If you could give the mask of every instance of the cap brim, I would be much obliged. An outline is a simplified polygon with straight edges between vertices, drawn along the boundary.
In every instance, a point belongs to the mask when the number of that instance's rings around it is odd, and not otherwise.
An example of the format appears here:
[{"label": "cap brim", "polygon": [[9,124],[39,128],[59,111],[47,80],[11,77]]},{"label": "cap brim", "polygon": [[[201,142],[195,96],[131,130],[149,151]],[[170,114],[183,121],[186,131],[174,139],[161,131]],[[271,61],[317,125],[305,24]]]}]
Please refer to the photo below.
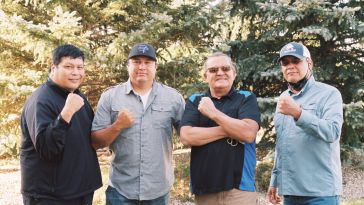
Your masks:
[{"label": "cap brim", "polygon": [[152,56],[144,55],[133,55],[135,56],[131,56],[127,58],[129,59],[142,56],[142,57],[146,57],[155,61],[157,61],[156,58],[150,57]]},{"label": "cap brim", "polygon": [[302,60],[302,59],[306,58],[304,56],[296,54],[288,54],[284,55],[279,58],[278,58],[277,62],[280,62],[281,59],[287,56],[293,56]]}]

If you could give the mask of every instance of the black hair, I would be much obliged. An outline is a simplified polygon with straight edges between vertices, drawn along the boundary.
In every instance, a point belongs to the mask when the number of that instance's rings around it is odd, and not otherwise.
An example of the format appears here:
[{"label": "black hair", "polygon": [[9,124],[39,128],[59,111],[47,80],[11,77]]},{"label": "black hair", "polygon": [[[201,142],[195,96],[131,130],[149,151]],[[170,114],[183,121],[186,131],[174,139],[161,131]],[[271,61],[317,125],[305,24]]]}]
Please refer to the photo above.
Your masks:
[{"label": "black hair", "polygon": [[84,53],[78,48],[77,47],[70,44],[65,44],[56,48],[53,52],[53,63],[54,65],[58,65],[63,57],[70,57],[75,59],[76,58],[82,58],[83,61],[84,59]]}]

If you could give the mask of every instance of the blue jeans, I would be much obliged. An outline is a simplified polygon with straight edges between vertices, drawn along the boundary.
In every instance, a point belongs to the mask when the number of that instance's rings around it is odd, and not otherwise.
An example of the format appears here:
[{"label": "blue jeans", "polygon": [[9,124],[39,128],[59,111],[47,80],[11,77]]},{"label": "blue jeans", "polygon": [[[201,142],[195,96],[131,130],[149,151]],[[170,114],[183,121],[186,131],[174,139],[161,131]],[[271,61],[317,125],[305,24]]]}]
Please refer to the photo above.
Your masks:
[{"label": "blue jeans", "polygon": [[284,196],[284,205],[340,205],[340,196],[315,197],[301,196],[286,196],[288,195]]},{"label": "blue jeans", "polygon": [[149,200],[139,200],[129,199],[120,194],[116,189],[110,186],[109,185],[106,191],[106,205],[168,205],[169,203],[169,193],[166,193],[168,194],[162,196],[155,199]]}]

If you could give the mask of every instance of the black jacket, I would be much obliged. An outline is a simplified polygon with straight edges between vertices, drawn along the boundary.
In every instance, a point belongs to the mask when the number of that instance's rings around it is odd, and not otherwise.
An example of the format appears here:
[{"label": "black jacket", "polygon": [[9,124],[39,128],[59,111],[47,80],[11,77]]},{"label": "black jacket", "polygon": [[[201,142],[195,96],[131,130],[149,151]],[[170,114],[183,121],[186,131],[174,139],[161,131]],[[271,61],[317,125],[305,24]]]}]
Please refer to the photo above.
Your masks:
[{"label": "black jacket", "polygon": [[85,105],[74,114],[69,124],[61,118],[60,113],[64,106],[67,96],[69,92],[61,88],[49,80],[40,86],[29,98],[24,106],[21,118],[21,122],[22,136],[20,154],[21,168],[21,192],[25,195],[37,198],[64,199],[72,199],[83,196],[92,192],[102,186],[100,169],[95,150],[91,146],[90,136],[93,117],[93,111],[85,96],[77,90],[74,92],[84,98]]}]

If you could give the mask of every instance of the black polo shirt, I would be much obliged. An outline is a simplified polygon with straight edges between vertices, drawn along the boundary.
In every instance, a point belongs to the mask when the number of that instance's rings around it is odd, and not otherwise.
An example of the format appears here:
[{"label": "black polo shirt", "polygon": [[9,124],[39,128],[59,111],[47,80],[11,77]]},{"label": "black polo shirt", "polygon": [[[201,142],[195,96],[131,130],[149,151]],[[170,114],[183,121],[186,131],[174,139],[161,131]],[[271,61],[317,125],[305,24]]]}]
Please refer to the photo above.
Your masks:
[{"label": "black polo shirt", "polygon": [[[201,146],[192,146],[191,151],[190,178],[191,176],[191,192],[197,195],[211,193],[215,193],[230,190],[234,188],[249,191],[255,191],[255,183],[254,178],[256,163],[255,142],[249,144],[247,143],[243,144],[233,140],[228,143],[231,138],[227,137]],[[198,105],[202,97],[210,97],[217,109],[229,116],[236,119],[253,119],[260,125],[260,114],[257,101],[255,95],[248,91],[239,91],[232,88],[227,95],[219,99],[212,97],[210,91],[203,93],[195,94],[189,97],[182,120],[181,126],[204,127],[213,127],[219,125],[200,113],[198,109]]]}]

